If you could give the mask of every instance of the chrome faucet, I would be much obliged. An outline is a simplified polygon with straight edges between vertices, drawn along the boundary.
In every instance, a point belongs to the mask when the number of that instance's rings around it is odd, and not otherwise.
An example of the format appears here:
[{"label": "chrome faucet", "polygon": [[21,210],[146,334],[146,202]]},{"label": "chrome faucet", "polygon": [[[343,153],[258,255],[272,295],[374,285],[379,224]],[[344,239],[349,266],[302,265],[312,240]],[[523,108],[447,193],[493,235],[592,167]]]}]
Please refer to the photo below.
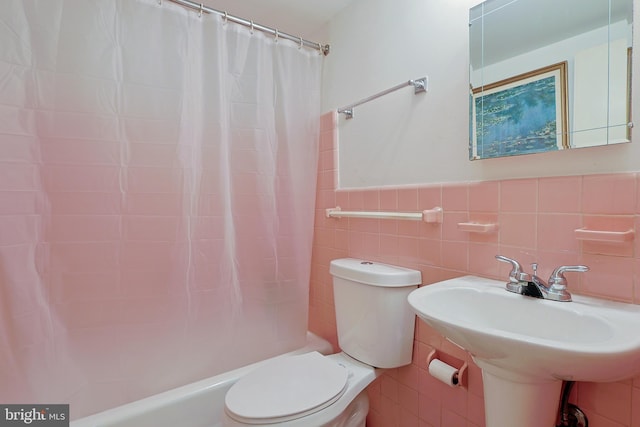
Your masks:
[{"label": "chrome faucet", "polygon": [[501,255],[496,255],[497,260],[512,264],[512,269],[509,275],[509,281],[505,286],[508,291],[538,298],[567,302],[572,300],[571,295],[567,290],[567,281],[564,272],[585,272],[590,269],[586,266],[581,265],[573,266],[561,266],[556,268],[552,273],[547,283],[537,275],[537,263],[532,263],[533,275],[523,272],[521,265],[516,260],[505,257]]}]

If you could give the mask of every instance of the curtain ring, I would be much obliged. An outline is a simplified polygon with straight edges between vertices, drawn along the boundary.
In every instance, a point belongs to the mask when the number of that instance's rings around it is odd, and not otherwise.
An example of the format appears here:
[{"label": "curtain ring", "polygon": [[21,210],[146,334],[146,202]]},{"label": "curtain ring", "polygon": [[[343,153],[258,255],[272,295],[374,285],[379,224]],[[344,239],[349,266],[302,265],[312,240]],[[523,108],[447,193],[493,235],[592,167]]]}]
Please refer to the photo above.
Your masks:
[{"label": "curtain ring", "polygon": [[203,7],[205,6],[201,3],[200,2],[199,14],[198,12],[198,17],[202,17],[203,11]]},{"label": "curtain ring", "polygon": [[250,33],[253,34],[254,34],[254,23],[252,19],[250,22]]},{"label": "curtain ring", "polygon": [[275,39],[274,37],[275,43],[278,43],[279,39],[279,33],[278,29],[275,29]]},{"label": "curtain ring", "polygon": [[223,24],[225,24],[226,25],[228,21],[228,15],[227,11],[224,11],[223,20]]},{"label": "curtain ring", "polygon": [[303,39],[301,36],[299,39],[299,49],[302,49],[303,47]]}]

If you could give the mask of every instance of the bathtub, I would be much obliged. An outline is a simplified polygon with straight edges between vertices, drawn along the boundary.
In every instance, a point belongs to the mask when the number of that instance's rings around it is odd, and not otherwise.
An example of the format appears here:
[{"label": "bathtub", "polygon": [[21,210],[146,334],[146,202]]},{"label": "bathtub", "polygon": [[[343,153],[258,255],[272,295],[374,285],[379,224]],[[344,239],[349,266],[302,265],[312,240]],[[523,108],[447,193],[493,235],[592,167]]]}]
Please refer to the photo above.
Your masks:
[{"label": "bathtub", "polygon": [[[114,408],[70,422],[70,427],[216,427],[222,426],[222,416],[224,412],[224,401],[227,390],[242,376],[266,362],[262,361],[212,377]],[[318,351],[324,354],[331,354],[333,350],[332,346],[326,341],[312,333],[308,333],[306,347],[267,360],[314,351]]]}]

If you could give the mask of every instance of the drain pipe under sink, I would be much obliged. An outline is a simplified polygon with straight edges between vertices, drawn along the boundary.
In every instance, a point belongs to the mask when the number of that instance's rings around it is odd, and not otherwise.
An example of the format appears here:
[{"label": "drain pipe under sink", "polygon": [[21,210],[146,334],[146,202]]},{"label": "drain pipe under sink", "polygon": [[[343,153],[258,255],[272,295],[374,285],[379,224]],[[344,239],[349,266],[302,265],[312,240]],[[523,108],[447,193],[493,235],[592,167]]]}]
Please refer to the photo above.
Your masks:
[{"label": "drain pipe under sink", "polygon": [[560,403],[559,424],[555,427],[588,427],[588,419],[582,410],[575,405],[571,404],[568,402],[571,391],[575,382],[573,381],[564,381],[563,390]]}]

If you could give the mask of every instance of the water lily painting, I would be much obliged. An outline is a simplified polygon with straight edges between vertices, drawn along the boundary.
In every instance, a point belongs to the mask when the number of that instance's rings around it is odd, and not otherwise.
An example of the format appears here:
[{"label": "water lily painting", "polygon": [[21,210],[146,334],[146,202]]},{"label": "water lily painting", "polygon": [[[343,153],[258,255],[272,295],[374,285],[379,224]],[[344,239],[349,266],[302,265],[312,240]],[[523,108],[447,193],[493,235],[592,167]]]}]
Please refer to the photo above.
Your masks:
[{"label": "water lily painting", "polygon": [[566,131],[567,127],[566,61],[478,88],[472,92],[471,106],[472,140],[470,158],[481,159],[552,151],[568,147]]}]

